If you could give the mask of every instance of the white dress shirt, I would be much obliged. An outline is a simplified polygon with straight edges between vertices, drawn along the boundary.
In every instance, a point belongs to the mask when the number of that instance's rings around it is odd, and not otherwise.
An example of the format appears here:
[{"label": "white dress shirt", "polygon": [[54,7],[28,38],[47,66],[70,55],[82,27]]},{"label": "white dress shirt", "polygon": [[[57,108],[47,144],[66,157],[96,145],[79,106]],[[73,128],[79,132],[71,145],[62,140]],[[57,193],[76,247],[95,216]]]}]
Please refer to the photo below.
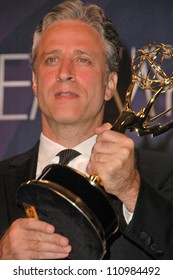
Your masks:
[{"label": "white dress shirt", "polygon": [[[50,164],[59,163],[59,157],[55,155],[57,155],[61,150],[63,150],[67,148],[54,142],[45,136],[41,132],[39,149],[38,156],[38,161],[37,165],[36,178],[41,175],[42,171],[46,166]],[[69,162],[68,166],[78,170],[84,174],[88,176],[89,176],[86,171],[86,167],[89,161],[92,148],[96,141],[96,135],[95,135],[81,143],[73,148],[74,149],[81,153],[81,155],[80,155]],[[123,206],[123,212],[126,222],[128,223],[131,221],[133,214],[128,211],[124,205]]]},{"label": "white dress shirt", "polygon": [[[64,147],[54,142],[48,138],[43,135],[41,132],[40,141],[37,168],[36,177],[38,177],[41,173],[44,168],[49,164],[59,163],[59,156],[55,156],[62,150],[66,149],[66,147]],[[89,161],[92,147],[96,141],[96,135],[95,135],[81,143],[73,148],[74,149],[78,151],[78,152],[82,154],[80,155],[69,162],[68,166],[78,170],[83,173],[83,174],[88,175],[86,171],[86,167]]]}]

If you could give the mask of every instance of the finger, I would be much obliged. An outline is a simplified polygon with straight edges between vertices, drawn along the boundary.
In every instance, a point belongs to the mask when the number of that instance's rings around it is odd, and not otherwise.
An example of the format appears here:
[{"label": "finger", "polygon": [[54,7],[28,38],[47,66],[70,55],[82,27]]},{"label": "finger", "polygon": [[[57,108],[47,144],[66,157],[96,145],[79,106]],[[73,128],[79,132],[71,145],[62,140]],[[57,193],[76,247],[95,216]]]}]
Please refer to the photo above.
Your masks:
[{"label": "finger", "polygon": [[95,134],[99,134],[103,132],[103,131],[110,130],[112,126],[110,123],[104,123],[103,125],[97,128],[96,128],[95,132],[97,133]]},{"label": "finger", "polygon": [[37,241],[30,241],[26,243],[26,248],[23,248],[23,250],[39,252],[50,252],[54,253],[69,254],[72,248],[71,245],[64,246],[60,246],[53,242]]},{"label": "finger", "polygon": [[95,160],[96,161],[103,161],[104,157],[107,157],[110,153],[112,156],[112,154],[117,152],[118,148],[118,146],[111,142],[105,141],[101,142],[98,142],[93,146],[90,159],[91,159],[91,161]]},{"label": "finger", "polygon": [[49,234],[50,234],[54,233],[55,229],[56,228],[52,225],[46,222],[38,220],[31,218],[25,218],[23,219],[19,219],[14,222],[15,227],[16,225],[20,227],[21,227],[21,229],[29,230],[33,230],[43,232]]},{"label": "finger", "polygon": [[8,258],[5,259],[26,260],[37,260],[42,259],[40,260],[47,259],[63,259],[68,257],[70,252],[61,252],[57,250],[56,252],[50,251],[45,251],[27,250],[23,250],[19,252],[18,252],[15,254],[11,255],[11,259],[8,254]]},{"label": "finger", "polygon": [[106,129],[107,130],[100,131],[97,136],[96,140],[97,142],[101,141],[99,142],[107,141],[115,143],[127,141],[128,139],[132,139],[123,134],[112,130]]},{"label": "finger", "polygon": [[25,218],[27,219],[22,219],[16,220],[13,224],[13,228],[11,228],[11,231],[16,238],[19,236],[25,241],[30,240],[40,241],[51,242],[60,246],[65,247],[69,245],[69,239],[57,233],[54,233],[55,227],[43,221],[39,221],[31,218]]}]

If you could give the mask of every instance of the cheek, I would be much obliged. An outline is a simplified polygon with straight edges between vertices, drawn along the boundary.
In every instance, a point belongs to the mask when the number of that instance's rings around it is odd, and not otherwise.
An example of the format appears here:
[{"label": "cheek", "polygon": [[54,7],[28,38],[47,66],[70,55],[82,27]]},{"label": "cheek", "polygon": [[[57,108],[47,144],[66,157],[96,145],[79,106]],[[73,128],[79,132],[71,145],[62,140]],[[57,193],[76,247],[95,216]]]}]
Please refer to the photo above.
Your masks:
[{"label": "cheek", "polygon": [[54,82],[56,78],[56,71],[55,69],[51,70],[53,69],[46,69],[43,67],[39,67],[37,72],[39,73],[38,75],[38,79],[40,82],[39,86],[45,85],[43,86],[45,86],[49,84],[50,82],[51,84],[53,80]]},{"label": "cheek", "polygon": [[97,91],[97,92],[101,90],[103,91],[104,86],[103,82],[104,76],[99,73],[95,72],[91,72],[93,71],[89,72],[81,73],[78,74],[78,78],[80,82],[80,84],[81,84],[87,89],[92,92],[93,91]]},{"label": "cheek", "polygon": [[53,71],[47,71],[45,72],[40,72],[39,79],[41,81],[40,86],[44,86],[45,87],[54,81],[55,81],[55,75]]},{"label": "cheek", "polygon": [[54,79],[55,79],[53,75],[53,73],[40,71],[37,81],[37,83],[34,87],[34,91],[35,95],[39,98],[38,99],[42,98],[40,99],[46,98],[47,94],[50,90],[52,87],[54,83]]}]

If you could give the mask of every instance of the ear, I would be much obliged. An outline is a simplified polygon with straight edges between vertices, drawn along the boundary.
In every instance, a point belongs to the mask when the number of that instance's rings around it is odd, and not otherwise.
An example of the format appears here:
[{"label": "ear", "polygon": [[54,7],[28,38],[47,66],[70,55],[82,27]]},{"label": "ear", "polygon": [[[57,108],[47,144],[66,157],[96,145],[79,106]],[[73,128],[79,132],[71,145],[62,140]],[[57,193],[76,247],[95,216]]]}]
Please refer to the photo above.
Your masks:
[{"label": "ear", "polygon": [[37,81],[36,74],[33,70],[32,75],[32,88],[35,96],[37,96]]},{"label": "ear", "polygon": [[118,79],[118,75],[117,72],[111,72],[108,77],[108,79],[105,91],[105,99],[104,97],[105,101],[106,101],[110,100],[113,96],[116,88],[117,86]]}]

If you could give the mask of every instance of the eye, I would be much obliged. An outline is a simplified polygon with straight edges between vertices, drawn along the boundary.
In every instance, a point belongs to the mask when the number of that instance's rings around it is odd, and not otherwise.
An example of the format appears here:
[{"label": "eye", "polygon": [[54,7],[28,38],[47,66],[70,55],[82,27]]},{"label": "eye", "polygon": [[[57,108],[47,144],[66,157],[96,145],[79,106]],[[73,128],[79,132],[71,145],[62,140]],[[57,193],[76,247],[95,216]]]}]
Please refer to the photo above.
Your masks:
[{"label": "eye", "polygon": [[91,61],[87,58],[83,57],[79,57],[78,60],[80,63],[87,64],[91,64]]},{"label": "eye", "polygon": [[58,58],[56,57],[49,57],[46,59],[46,63],[49,64],[56,64],[58,62]]}]

